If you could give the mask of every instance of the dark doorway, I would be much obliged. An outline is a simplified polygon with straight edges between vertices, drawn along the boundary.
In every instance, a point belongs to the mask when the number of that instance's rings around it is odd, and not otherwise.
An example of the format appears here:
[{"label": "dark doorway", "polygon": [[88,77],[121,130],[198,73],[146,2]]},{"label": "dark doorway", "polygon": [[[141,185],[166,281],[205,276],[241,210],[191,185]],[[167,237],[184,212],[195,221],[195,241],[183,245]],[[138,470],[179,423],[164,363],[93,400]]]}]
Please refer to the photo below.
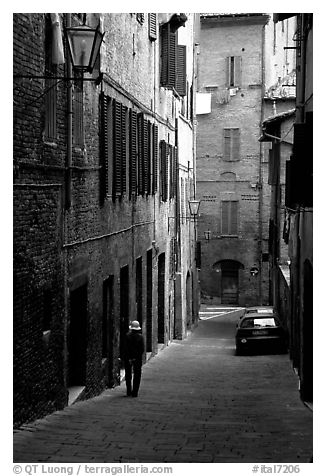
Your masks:
[{"label": "dark doorway", "polygon": [[124,342],[125,336],[129,329],[129,270],[128,266],[123,266],[120,271],[120,350],[121,366],[124,367],[123,359],[124,353]]},{"label": "dark doorway", "polygon": [[147,252],[147,260],[146,267],[147,265],[146,278],[147,295],[146,308],[146,352],[152,352],[152,279],[153,275],[152,270],[152,249]]},{"label": "dark doorway", "polygon": [[221,262],[221,273],[222,277],[221,282],[221,304],[238,304],[239,298],[239,272],[238,274],[239,267],[239,263],[235,261],[229,260],[225,260]]},{"label": "dark doorway", "polygon": [[311,264],[307,259],[304,264],[304,288],[303,323],[303,337],[302,335],[303,349],[302,387],[301,391],[302,397],[305,401],[313,402],[313,270]]},{"label": "dark doorway", "polygon": [[165,327],[165,253],[161,253],[158,258],[158,343],[164,343]]},{"label": "dark doorway", "polygon": [[192,288],[191,277],[189,272],[189,270],[187,274],[186,285],[186,302],[187,322],[187,329],[191,329],[192,315],[192,292],[191,294]]},{"label": "dark doorway", "polygon": [[113,352],[114,330],[114,316],[113,312],[114,306],[114,278],[115,277],[111,276],[103,282],[103,308],[102,331],[102,358],[108,358],[108,364],[107,368],[108,374],[108,384],[111,388],[114,384],[113,371]]},{"label": "dark doorway", "polygon": [[70,320],[68,332],[68,386],[83,386],[86,382],[86,358],[87,342],[86,338],[87,334],[87,285],[84,285],[70,292]]},{"label": "dark doorway", "polygon": [[140,323],[140,327],[142,327],[143,320],[142,316],[143,308],[142,310],[143,304],[142,282],[142,257],[138,257],[136,261],[136,305],[137,319]]}]

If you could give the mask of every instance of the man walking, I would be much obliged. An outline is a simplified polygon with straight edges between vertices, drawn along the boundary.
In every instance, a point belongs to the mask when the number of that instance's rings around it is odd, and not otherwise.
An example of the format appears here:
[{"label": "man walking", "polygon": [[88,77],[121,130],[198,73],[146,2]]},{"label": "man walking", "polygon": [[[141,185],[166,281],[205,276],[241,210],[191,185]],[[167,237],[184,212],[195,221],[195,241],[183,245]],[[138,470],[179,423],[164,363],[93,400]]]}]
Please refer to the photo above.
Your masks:
[{"label": "man walking", "polygon": [[[127,392],[127,396],[137,397],[139,389],[141,377],[142,367],[142,358],[144,350],[144,339],[141,333],[141,328],[138,321],[133,321],[129,327],[130,331],[127,333],[125,341],[125,376]],[[133,375],[133,383],[132,380],[132,373]]]}]

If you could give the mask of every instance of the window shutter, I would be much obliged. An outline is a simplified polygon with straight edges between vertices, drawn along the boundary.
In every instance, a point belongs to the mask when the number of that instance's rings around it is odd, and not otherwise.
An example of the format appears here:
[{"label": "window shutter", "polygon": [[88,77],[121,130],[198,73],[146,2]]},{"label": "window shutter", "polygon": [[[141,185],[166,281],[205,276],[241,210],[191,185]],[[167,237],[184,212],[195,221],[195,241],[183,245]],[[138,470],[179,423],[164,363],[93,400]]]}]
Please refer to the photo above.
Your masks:
[{"label": "window shutter", "polygon": [[168,145],[165,141],[161,141],[160,144],[160,186],[161,200],[166,202],[167,198],[168,176]]},{"label": "window shutter", "polygon": [[105,196],[108,192],[109,187],[108,178],[108,158],[109,154],[108,147],[108,133],[109,135],[108,126],[108,107],[109,97],[104,95],[104,93],[101,93],[100,98],[100,112],[101,116],[100,125],[100,164],[101,168],[100,177],[100,199],[103,204]]},{"label": "window shutter", "polygon": [[165,149],[165,178],[164,183],[165,181],[165,200],[169,199],[168,198],[169,177],[169,161],[171,146],[168,144],[166,144]]},{"label": "window shutter", "polygon": [[153,170],[153,146],[152,129],[152,125],[150,121],[148,119],[147,124],[148,144],[148,170],[147,189],[147,193],[150,194],[152,193],[152,184],[153,178],[152,180]]},{"label": "window shutter", "polygon": [[171,32],[170,24],[167,24],[162,27],[162,40],[161,59],[162,57],[161,66],[161,85],[168,87],[175,87],[176,83],[176,34]]},{"label": "window shutter", "polygon": [[126,138],[127,132],[126,122],[127,120],[127,107],[122,105],[121,106],[121,168],[121,192],[123,196],[126,192],[126,169],[127,163],[126,165],[127,159],[126,142],[127,136]]},{"label": "window shutter", "polygon": [[148,13],[149,31],[149,38],[152,40],[156,40],[157,38],[157,14],[155,13]]},{"label": "window shutter", "polygon": [[230,159],[235,161],[240,159],[240,130],[238,129],[232,129],[232,151]]},{"label": "window shutter", "polygon": [[143,145],[142,149],[143,167],[144,174],[143,177],[143,189],[145,194],[148,194],[149,172],[149,158],[148,129],[148,125],[143,114],[142,119],[142,135],[143,139],[142,143]]},{"label": "window shutter", "polygon": [[227,57],[226,60],[226,87],[228,88],[230,85],[230,65],[231,57]]},{"label": "window shutter", "polygon": [[241,86],[242,66],[242,60],[241,56],[235,56],[234,59],[234,86],[239,87]]},{"label": "window shutter", "polygon": [[145,14],[143,13],[136,13],[136,17],[137,21],[141,24],[143,24],[145,20]]},{"label": "window shutter", "polygon": [[186,68],[186,46],[184,45],[178,45],[177,48],[177,53],[176,76],[176,90],[180,96],[186,96],[187,92]]},{"label": "window shutter", "polygon": [[144,180],[143,159],[143,114],[139,113],[137,117],[137,124],[138,146],[138,168],[137,166],[138,172],[138,195],[143,195],[144,193]]},{"label": "window shutter", "polygon": [[176,186],[177,168],[177,147],[173,147],[172,150],[172,171],[173,169],[172,178],[172,197],[176,197]]},{"label": "window shutter", "polygon": [[224,129],[224,147],[223,158],[224,160],[229,161],[231,160],[231,130],[229,129]]},{"label": "window shutter", "polygon": [[157,192],[157,185],[158,159],[158,127],[157,125],[153,125],[153,179],[152,188],[153,194]]},{"label": "window shutter", "polygon": [[129,125],[130,123],[129,132],[130,136],[129,147],[130,152],[129,157],[129,194],[135,196],[137,193],[137,115],[136,111],[132,110],[130,112],[130,120]]},{"label": "window shutter", "polygon": [[121,168],[122,160],[122,143],[121,139],[122,133],[122,104],[115,100],[113,100],[114,122],[114,166],[113,175],[114,179],[113,188],[113,194],[116,196],[120,196],[122,193],[122,166]]},{"label": "window shutter", "polygon": [[231,201],[230,204],[230,220],[229,225],[230,223],[229,230],[229,234],[233,235],[237,235],[238,231],[238,202],[236,201]]},{"label": "window shutter", "polygon": [[238,231],[238,201],[222,201],[222,224],[221,229],[222,235],[237,235]]}]

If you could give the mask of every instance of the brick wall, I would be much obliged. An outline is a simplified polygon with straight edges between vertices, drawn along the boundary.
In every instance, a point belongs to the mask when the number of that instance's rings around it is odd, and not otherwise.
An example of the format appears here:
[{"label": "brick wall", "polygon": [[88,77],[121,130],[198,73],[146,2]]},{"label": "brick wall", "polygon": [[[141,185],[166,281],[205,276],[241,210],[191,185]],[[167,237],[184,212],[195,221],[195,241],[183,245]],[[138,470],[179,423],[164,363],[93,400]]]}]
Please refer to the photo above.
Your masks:
[{"label": "brick wall", "polygon": [[[264,252],[268,251],[269,189],[267,182],[267,165],[263,161],[263,155],[259,141],[262,112],[262,24],[252,24],[250,20],[235,21],[226,23],[202,20],[199,65],[199,92],[211,92],[211,113],[197,116],[198,122],[197,147],[197,186],[198,196],[202,199],[199,226],[199,237],[202,241],[202,264],[200,279],[203,298],[221,300],[221,273],[215,265],[222,260],[235,260],[241,264],[239,271],[239,305],[257,304],[261,298],[265,304],[268,300],[268,268],[261,261],[260,251]],[[229,238],[221,234],[221,200],[236,199],[239,203],[239,228],[237,237]],[[230,162],[223,159],[224,136],[223,128],[240,128],[240,145],[239,160]],[[240,87],[228,89],[226,84],[227,72],[227,63],[225,59],[230,56],[241,56],[241,80]],[[252,277],[249,270],[256,265],[260,270],[260,276]],[[204,230],[211,230],[211,241],[204,242]],[[260,180],[262,185],[258,186]]]},{"label": "brick wall", "polygon": [[[57,138],[48,142],[44,135],[45,111],[45,80],[15,78],[14,124],[15,220],[14,232],[15,250],[14,254],[15,292],[14,318],[15,324],[15,425],[34,419],[67,404],[73,365],[69,360],[76,350],[68,341],[78,309],[73,309],[72,296],[81,287],[86,296],[80,311],[85,312],[87,338],[85,346],[85,379],[80,378],[81,399],[97,395],[105,386],[120,384],[120,340],[122,318],[130,321],[137,318],[137,308],[141,306],[143,334],[147,340],[147,265],[152,267],[152,311],[149,337],[153,354],[158,351],[158,254],[164,254],[166,261],[165,286],[165,346],[174,338],[174,280],[169,268],[172,233],[168,234],[168,217],[174,214],[175,198],[161,202],[159,191],[153,195],[138,195],[131,199],[128,192],[121,199],[108,195],[101,200],[100,137],[100,90],[130,109],[144,113],[145,118],[158,126],[158,139],[175,144],[175,121],[180,101],[170,90],[159,87],[159,41],[151,42],[148,36],[147,13],[143,25],[138,22],[135,14],[105,14],[102,20],[106,35],[101,51],[101,67],[104,77],[101,87],[92,82],[83,82],[85,147],[72,144],[71,183],[71,205],[67,205],[67,82],[59,81],[57,85]],[[44,75],[46,14],[14,14],[14,73],[21,75]],[[107,356],[102,353],[102,328],[105,309],[104,286],[111,281],[111,292]],[[187,164],[191,157],[192,129],[188,122],[181,142],[185,145],[181,159]],[[136,306],[136,261],[142,257],[141,305]],[[129,287],[127,294],[122,294],[121,269],[128,269]],[[51,312],[50,332],[43,331],[45,305]],[[188,258],[189,248],[184,249],[185,275],[192,264]],[[87,21],[97,23],[99,14],[88,14]],[[64,67],[59,65],[57,72],[60,77],[64,75]],[[152,250],[152,262],[147,264],[147,252]],[[79,19],[72,13],[73,26]]]},{"label": "brick wall", "polygon": [[66,403],[67,397],[63,379],[63,330],[64,308],[63,271],[62,257],[60,252],[61,240],[59,224],[61,217],[60,185],[16,185],[14,189],[14,344],[14,421],[18,424],[63,407]]}]

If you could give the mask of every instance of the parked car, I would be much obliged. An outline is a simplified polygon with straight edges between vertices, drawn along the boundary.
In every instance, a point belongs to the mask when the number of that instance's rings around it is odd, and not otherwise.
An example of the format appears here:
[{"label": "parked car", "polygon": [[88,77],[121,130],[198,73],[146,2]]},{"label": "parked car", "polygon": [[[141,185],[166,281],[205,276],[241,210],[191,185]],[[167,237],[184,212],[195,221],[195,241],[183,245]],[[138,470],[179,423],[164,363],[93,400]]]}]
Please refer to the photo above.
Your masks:
[{"label": "parked car", "polygon": [[287,333],[279,318],[278,314],[267,311],[268,312],[245,313],[236,326],[236,336],[235,334],[236,351],[237,355],[249,350],[271,350],[283,352],[287,352]]},{"label": "parked car", "polygon": [[252,307],[247,307],[244,312],[244,315],[248,314],[257,313],[268,313],[277,314],[277,312],[275,308],[271,306],[254,306]]}]

